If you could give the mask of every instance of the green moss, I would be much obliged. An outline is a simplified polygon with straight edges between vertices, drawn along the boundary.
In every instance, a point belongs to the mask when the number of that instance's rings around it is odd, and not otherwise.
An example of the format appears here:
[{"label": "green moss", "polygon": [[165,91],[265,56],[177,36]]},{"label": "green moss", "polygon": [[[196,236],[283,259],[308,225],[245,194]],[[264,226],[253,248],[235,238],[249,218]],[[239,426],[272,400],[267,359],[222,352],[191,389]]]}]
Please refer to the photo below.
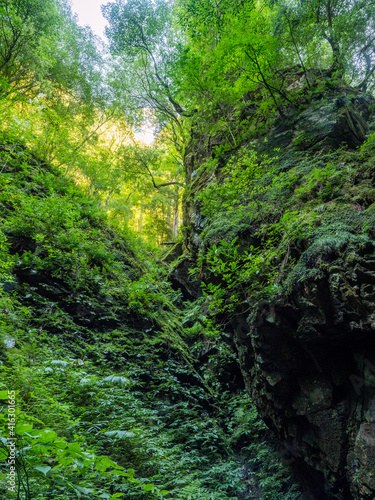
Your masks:
[{"label": "green moss", "polygon": [[[307,280],[314,280],[324,275],[335,259],[349,260],[350,256],[373,251],[375,238],[375,189],[373,185],[373,163],[375,156],[372,146],[373,137],[359,151],[349,151],[344,148],[328,153],[321,153],[310,150],[301,151],[299,145],[309,137],[307,132],[299,135],[294,144],[295,148],[285,153],[281,150],[272,152],[272,159],[263,153],[254,154],[253,148],[246,146],[240,148],[225,160],[226,164],[218,170],[199,196],[200,208],[209,219],[200,235],[202,239],[200,258],[203,262],[213,245],[223,240],[229,244],[237,237],[242,249],[246,252],[246,244],[253,245],[262,255],[265,260],[280,270],[274,278],[275,283],[285,283],[285,294],[297,283]],[[250,288],[243,287],[242,299],[247,305],[255,297]],[[259,288],[267,281],[267,266],[259,275]],[[245,157],[252,159],[246,167]],[[230,300],[229,295],[222,300]],[[237,302],[242,303],[238,296]]]}]

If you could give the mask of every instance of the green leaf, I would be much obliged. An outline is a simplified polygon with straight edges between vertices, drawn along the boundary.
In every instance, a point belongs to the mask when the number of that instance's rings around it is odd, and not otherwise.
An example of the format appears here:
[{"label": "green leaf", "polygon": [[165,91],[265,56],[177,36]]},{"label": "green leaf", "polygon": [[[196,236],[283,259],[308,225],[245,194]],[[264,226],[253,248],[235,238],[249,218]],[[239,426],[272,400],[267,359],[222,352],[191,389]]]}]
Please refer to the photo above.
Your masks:
[{"label": "green leaf", "polygon": [[93,490],[89,488],[77,486],[75,486],[75,489],[79,491],[79,492],[84,494],[86,495],[93,492]]},{"label": "green leaf", "polygon": [[111,375],[105,378],[104,378],[102,382],[105,383],[113,383],[117,385],[124,386],[128,385],[130,382],[130,380],[125,377],[121,376],[120,376]]},{"label": "green leaf", "polygon": [[57,434],[56,432],[49,429],[42,429],[44,430],[40,431],[39,432],[40,437],[44,440],[42,441],[46,443],[52,442],[57,438]]},{"label": "green leaf", "polygon": [[82,458],[76,457],[75,460],[76,465],[77,463],[78,468],[84,468],[85,465],[84,460],[80,459]]},{"label": "green leaf", "polygon": [[49,466],[34,466],[34,469],[41,472],[46,476],[48,473],[52,468]]},{"label": "green leaf", "polygon": [[[114,471],[110,471],[109,474],[115,476],[128,477],[130,476],[129,473],[119,470],[112,470]],[[101,469],[96,469],[99,470]]]},{"label": "green leaf", "polygon": [[[124,469],[106,456],[101,456],[96,458],[95,466],[95,470],[104,471],[111,467],[118,470]],[[129,475],[128,472],[127,475]]]},{"label": "green leaf", "polygon": [[145,491],[153,491],[154,489],[154,485],[150,483],[150,484],[143,485],[142,489]]},{"label": "green leaf", "polygon": [[139,483],[141,482],[133,477],[129,477],[128,480],[129,482],[137,484],[141,484]]},{"label": "green leaf", "polygon": [[31,431],[33,427],[33,424],[21,423],[17,423],[15,427],[15,432],[20,435]]},{"label": "green leaf", "polygon": [[109,431],[102,434],[109,436],[113,436],[122,439],[120,438],[127,437],[135,437],[135,433],[127,431],[117,430],[113,430],[115,431]]}]

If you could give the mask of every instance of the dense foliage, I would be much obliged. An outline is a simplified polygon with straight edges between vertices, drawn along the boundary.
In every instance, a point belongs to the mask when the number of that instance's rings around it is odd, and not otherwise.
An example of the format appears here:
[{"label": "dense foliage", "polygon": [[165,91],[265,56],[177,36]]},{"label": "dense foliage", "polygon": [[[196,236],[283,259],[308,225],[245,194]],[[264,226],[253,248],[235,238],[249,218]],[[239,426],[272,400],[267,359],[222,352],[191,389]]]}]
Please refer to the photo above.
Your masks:
[{"label": "dense foliage", "polygon": [[[238,369],[234,355],[225,338],[204,329],[205,308],[202,300],[182,306],[180,294],[172,290],[166,279],[166,270],[152,263],[152,255],[128,234],[113,232],[102,209],[47,164],[19,147],[2,146],[1,157],[3,181],[0,202],[2,246],[1,333],[1,399],[6,403],[10,381],[16,396],[17,471],[21,482],[15,497],[20,499],[127,498],[233,499],[252,491],[262,492],[262,498],[295,498],[285,466],[281,464],[282,454],[273,445],[252,404],[242,390],[232,393],[228,370]],[[7,435],[8,416],[4,406],[1,415],[3,460],[8,457],[4,439]],[[2,478],[8,472],[3,463]]]},{"label": "dense foliage", "polygon": [[[288,466],[297,457],[295,450],[281,451],[270,435],[245,391],[234,346],[226,327],[233,317],[255,311],[257,306],[324,272],[334,251],[347,260],[353,245],[373,245],[374,191],[371,186],[374,139],[372,135],[358,153],[344,149],[315,156],[304,153],[310,139],[301,133],[292,144],[299,151],[298,164],[277,148],[267,152],[265,134],[276,119],[288,120],[288,111],[301,112],[326,91],[353,86],[355,93],[373,89],[375,68],[375,7],[371,2],[342,0],[273,1],[207,0],[115,0],[102,6],[107,25],[108,46],[87,28],[79,27],[66,0],[2,0],[0,4],[0,320],[1,476],[4,480],[9,469],[7,390],[15,390],[16,471],[18,480],[13,497],[22,500],[175,498],[181,500],[304,499]],[[195,168],[184,196],[198,205],[202,216],[201,249],[191,272],[201,284],[203,296],[187,301],[170,284],[169,266],[161,260],[161,243],[170,243],[180,236],[183,160],[194,149]],[[148,146],[139,139],[139,129],[152,127],[155,140]],[[186,256],[182,256],[170,266],[175,269]],[[7,494],[4,481],[0,493]]]}]

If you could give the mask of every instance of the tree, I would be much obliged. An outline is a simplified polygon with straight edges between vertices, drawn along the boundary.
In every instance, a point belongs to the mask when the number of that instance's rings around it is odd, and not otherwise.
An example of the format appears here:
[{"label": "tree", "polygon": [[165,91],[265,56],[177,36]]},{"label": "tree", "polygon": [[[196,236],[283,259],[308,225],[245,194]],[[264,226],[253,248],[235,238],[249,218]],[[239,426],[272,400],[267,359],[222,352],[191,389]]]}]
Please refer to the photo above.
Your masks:
[{"label": "tree", "polygon": [[1,79],[0,92],[4,93],[21,92],[26,93],[32,89],[38,81],[44,77],[53,61],[51,48],[54,44],[53,34],[59,23],[58,9],[55,0],[3,0],[0,4],[0,75]]},{"label": "tree", "polygon": [[186,94],[194,95],[197,108],[210,109],[214,116],[219,109],[223,118],[225,108],[230,109],[225,121],[225,127],[229,129],[233,108],[239,108],[244,96],[251,92],[259,92],[273,101],[273,105],[283,115],[281,99],[287,99],[279,73],[283,58],[279,49],[278,40],[274,37],[272,28],[273,12],[263,1],[253,2],[245,2],[238,0],[223,0],[218,2],[211,0],[189,0],[179,2],[178,15],[182,26],[188,38],[188,49],[184,59],[183,73],[187,76],[182,81]]},{"label": "tree", "polygon": [[103,59],[98,46],[98,41],[90,29],[79,27],[66,0],[3,0],[0,4],[0,96],[11,95],[13,99],[31,98],[41,93],[53,95],[64,93],[65,97],[70,93],[77,100],[103,107],[109,102],[108,90],[103,83]]},{"label": "tree", "polygon": [[312,67],[312,61],[319,61],[324,68],[326,59],[329,75],[347,79],[363,88],[374,85],[375,59],[375,5],[373,1],[359,0],[306,0],[278,1],[271,2],[278,12],[278,33],[282,35],[284,42],[294,46],[295,52],[301,61],[301,54],[304,54],[304,65]]},{"label": "tree", "polygon": [[138,175],[146,175],[150,180],[155,189],[178,184],[177,180],[157,181],[157,176],[173,175],[176,169],[173,165],[173,161],[167,156],[165,151],[154,146],[148,147],[139,145],[135,143],[134,145],[123,145],[120,152],[124,165],[134,173]]},{"label": "tree", "polygon": [[178,89],[175,84],[174,75],[176,60],[181,47],[173,33],[171,4],[166,0],[157,0],[153,2],[146,0],[117,0],[102,7],[104,17],[109,21],[109,25],[106,29],[106,34],[110,42],[110,50],[113,55],[118,56],[117,63],[117,72],[120,68],[121,81],[120,85],[130,98],[131,106],[136,109],[147,108],[153,109],[164,120],[172,121],[175,126],[181,128],[181,116],[186,113],[178,100]]}]

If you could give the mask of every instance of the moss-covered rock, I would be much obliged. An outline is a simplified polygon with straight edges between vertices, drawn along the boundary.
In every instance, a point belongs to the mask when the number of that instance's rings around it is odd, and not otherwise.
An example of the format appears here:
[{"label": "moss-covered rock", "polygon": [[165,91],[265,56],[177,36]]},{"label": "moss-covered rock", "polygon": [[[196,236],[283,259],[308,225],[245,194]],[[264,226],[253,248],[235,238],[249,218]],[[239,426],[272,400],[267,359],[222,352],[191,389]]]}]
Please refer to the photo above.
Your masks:
[{"label": "moss-covered rock", "polygon": [[[214,141],[193,136],[185,163],[189,183],[184,204],[184,222],[188,226],[185,245],[200,264],[200,278],[206,282],[221,283],[210,270],[208,255],[220,240],[229,241],[236,237],[239,250],[245,253],[250,248],[264,259],[264,273],[260,269],[258,281],[241,281],[242,303],[235,304],[231,316],[217,310],[217,319],[225,325],[236,345],[244,381],[264,420],[287,447],[295,449],[295,466],[309,482],[315,498],[371,500],[375,497],[373,408],[375,399],[375,198],[373,166],[375,160],[371,140],[366,147],[357,148],[372,134],[375,117],[373,97],[342,85],[335,90],[326,85],[326,90],[313,93],[301,103],[299,110],[295,104],[286,110],[287,120],[275,117],[264,134],[243,136],[239,145],[228,149],[217,159]],[[266,155],[274,159],[252,179],[250,185],[230,211],[219,208],[208,216],[200,193],[224,182],[222,172],[232,175],[225,166],[231,164],[240,168],[244,150],[255,149],[260,163]],[[270,281],[276,284],[275,292],[268,296],[259,292]],[[233,300],[233,291],[229,286],[226,301]],[[232,282],[227,277],[222,286]]]}]

